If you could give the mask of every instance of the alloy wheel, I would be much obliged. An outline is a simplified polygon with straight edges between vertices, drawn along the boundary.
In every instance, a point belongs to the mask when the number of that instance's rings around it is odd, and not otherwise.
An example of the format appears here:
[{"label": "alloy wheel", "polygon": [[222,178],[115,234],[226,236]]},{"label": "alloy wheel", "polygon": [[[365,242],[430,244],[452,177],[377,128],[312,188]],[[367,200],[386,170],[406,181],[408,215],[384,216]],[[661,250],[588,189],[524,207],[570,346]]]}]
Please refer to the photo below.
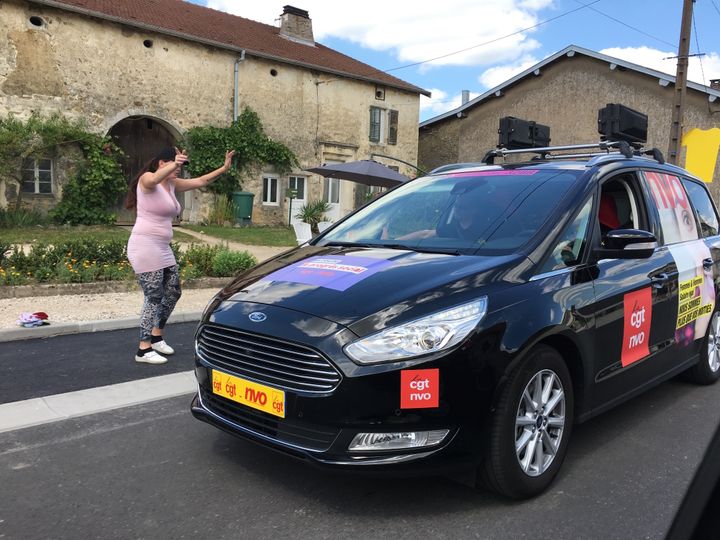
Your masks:
[{"label": "alloy wheel", "polygon": [[[524,473],[530,476],[539,476],[549,468],[554,459],[560,445],[565,427],[565,394],[561,380],[552,370],[545,369],[535,374],[530,380],[523,391],[517,411],[515,425],[515,445],[517,460]],[[720,335],[720,317],[716,321],[718,326],[713,326],[716,335]],[[720,354],[715,347],[715,357],[720,367]]]},{"label": "alloy wheel", "polygon": [[720,312],[715,311],[710,322],[707,345],[707,354],[710,370],[714,373],[720,369]]}]

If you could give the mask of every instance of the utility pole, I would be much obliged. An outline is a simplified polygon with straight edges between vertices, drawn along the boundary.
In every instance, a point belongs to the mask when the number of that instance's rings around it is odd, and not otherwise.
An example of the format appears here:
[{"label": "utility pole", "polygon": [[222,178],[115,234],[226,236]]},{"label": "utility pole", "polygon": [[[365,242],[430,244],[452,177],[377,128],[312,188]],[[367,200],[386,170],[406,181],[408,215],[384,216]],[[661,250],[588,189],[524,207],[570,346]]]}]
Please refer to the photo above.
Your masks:
[{"label": "utility pole", "polygon": [[673,101],[672,118],[670,133],[670,140],[668,152],[668,161],[673,164],[677,164],[679,159],[681,148],[682,132],[685,102],[687,86],[687,74],[691,33],[693,6],[694,0],[684,0],[683,7],[680,38],[678,50],[676,78],[675,81],[675,92]]}]

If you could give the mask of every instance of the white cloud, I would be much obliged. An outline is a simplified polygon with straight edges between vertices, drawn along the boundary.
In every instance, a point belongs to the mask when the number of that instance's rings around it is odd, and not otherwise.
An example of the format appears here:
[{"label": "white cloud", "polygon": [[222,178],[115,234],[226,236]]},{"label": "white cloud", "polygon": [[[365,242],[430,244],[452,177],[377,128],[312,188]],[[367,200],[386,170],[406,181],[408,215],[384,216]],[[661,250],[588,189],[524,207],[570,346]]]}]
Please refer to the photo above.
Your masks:
[{"label": "white cloud", "polygon": [[[431,89],[432,94],[432,98],[428,98],[422,94],[420,97],[420,112],[422,117],[428,117],[435,116],[456,108],[460,106],[462,101],[462,92],[451,97],[444,91],[440,89]],[[481,94],[473,92],[469,92],[469,101]]]},{"label": "white cloud", "polygon": [[[538,11],[552,5],[554,0],[445,0],[442,4],[404,0],[367,0],[353,3],[324,0],[302,0],[297,7],[308,10],[313,23],[314,36],[319,42],[328,37],[344,38],[374,50],[391,51],[399,63],[412,63],[426,60],[464,49],[469,50],[433,61],[432,65],[478,65],[511,61],[539,47],[539,43],[528,37],[529,33],[525,32],[482,47],[474,47],[539,23]],[[268,24],[277,26],[284,3],[231,0],[207,0],[208,6]]]},{"label": "white cloud", "polygon": [[[670,51],[662,51],[647,47],[631,48],[633,47],[621,48],[617,47],[604,49],[599,52],[607,55],[672,75],[676,74],[677,65],[676,52]],[[709,85],[710,79],[720,79],[720,54],[712,52],[702,57],[693,57],[689,58],[688,79],[696,83]]]},{"label": "white cloud", "polygon": [[539,60],[531,56],[525,56],[518,61],[519,62],[497,66],[488,69],[481,74],[478,78],[479,83],[486,88],[492,88],[501,84],[539,62]]}]

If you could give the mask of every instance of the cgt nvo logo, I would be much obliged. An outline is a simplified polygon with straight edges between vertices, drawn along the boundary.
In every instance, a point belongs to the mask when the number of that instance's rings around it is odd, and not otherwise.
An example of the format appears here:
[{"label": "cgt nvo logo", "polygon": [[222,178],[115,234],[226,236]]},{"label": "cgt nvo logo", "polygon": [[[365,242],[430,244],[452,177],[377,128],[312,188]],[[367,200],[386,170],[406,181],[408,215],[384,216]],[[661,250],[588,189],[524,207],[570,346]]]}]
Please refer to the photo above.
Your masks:
[{"label": "cgt nvo logo", "polygon": [[253,322],[261,322],[266,321],[267,317],[264,313],[260,312],[253,312],[248,315],[249,319]]}]

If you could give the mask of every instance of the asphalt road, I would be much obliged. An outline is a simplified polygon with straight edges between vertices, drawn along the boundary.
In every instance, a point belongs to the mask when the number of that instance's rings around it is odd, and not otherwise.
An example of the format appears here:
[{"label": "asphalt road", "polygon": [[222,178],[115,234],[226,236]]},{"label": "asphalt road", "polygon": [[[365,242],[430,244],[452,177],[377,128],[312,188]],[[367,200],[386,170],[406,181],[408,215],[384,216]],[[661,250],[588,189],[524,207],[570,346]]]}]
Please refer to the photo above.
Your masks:
[{"label": "asphalt road", "polygon": [[166,341],[177,351],[166,364],[156,365],[136,363],[134,358],[139,338],[139,330],[135,328],[111,331],[64,335],[48,338],[0,343],[0,363],[2,370],[0,381],[0,404],[113,384],[193,369],[194,338],[197,322],[167,325],[165,332]]},{"label": "asphalt road", "polygon": [[311,538],[413,539],[417,538],[662,539],[720,418],[720,386],[698,387],[673,380],[576,429],[563,471],[546,494],[518,504],[443,478],[375,478],[322,471],[235,438],[193,419],[188,412],[190,397],[176,398],[76,419],[0,434],[0,537],[16,539],[155,538]]}]

